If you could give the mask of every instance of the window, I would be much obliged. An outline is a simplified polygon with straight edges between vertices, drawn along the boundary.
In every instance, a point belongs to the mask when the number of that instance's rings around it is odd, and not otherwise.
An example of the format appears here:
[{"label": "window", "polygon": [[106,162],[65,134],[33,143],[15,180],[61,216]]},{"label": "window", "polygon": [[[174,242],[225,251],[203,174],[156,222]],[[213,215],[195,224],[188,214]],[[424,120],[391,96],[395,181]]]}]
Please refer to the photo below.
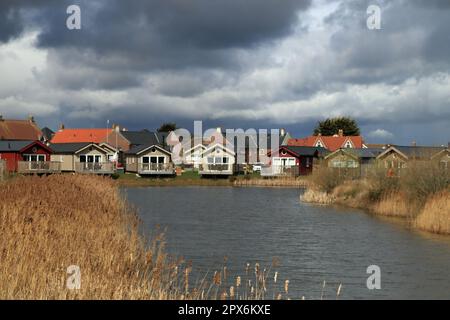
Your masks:
[{"label": "window", "polygon": [[207,158],[208,164],[213,164],[214,162],[214,158],[213,157],[209,157]]},{"label": "window", "polygon": [[358,166],[358,162],[354,160],[335,160],[331,161],[331,167],[338,168],[357,168]]},{"label": "window", "polygon": [[351,140],[350,142],[349,140],[345,143],[344,148],[352,148],[353,146],[351,142]]},{"label": "window", "polygon": [[229,162],[229,158],[225,157],[224,156],[222,160],[223,164],[228,164]]},{"label": "window", "polygon": [[46,160],[46,156],[44,155],[26,154],[24,155],[23,156],[23,161],[32,162],[45,162]]},{"label": "window", "polygon": [[80,155],[79,158],[81,163],[98,163],[102,162],[102,156],[100,155]]}]

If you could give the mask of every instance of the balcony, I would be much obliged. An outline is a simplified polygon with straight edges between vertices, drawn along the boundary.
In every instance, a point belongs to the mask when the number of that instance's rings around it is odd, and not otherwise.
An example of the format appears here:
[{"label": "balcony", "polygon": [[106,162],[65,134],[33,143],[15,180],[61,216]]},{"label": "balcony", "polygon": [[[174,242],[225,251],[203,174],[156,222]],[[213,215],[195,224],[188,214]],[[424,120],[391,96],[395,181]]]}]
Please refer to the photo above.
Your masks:
[{"label": "balcony", "polygon": [[88,162],[76,162],[75,165],[75,172],[85,174],[113,174],[115,171],[115,164],[111,162],[100,162],[96,163]]},{"label": "balcony", "polygon": [[261,169],[261,173],[260,173],[262,177],[280,177],[284,176],[289,177],[295,177],[299,175],[299,166],[289,166],[273,165],[271,166],[262,166]]},{"label": "balcony", "polygon": [[60,173],[61,171],[60,163],[58,162],[44,161],[19,161],[18,164],[18,173],[23,174],[41,174],[56,173]]},{"label": "balcony", "polygon": [[202,175],[233,175],[233,165],[231,164],[201,164],[199,168],[199,174]]},{"label": "balcony", "polygon": [[143,175],[173,175],[175,174],[175,170],[173,164],[169,163],[139,163],[138,166],[138,174]]}]

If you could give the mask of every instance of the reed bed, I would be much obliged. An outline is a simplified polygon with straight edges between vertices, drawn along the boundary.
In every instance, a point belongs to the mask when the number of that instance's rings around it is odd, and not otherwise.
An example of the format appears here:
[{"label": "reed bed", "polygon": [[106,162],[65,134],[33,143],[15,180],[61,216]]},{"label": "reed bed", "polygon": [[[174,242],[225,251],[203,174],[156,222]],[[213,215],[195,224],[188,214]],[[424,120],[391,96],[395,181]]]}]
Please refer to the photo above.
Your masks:
[{"label": "reed bed", "polygon": [[410,225],[434,233],[449,234],[450,206],[450,171],[440,167],[437,163],[420,161],[408,163],[408,168],[402,169],[399,176],[394,177],[388,176],[385,169],[375,167],[370,170],[365,177],[359,178],[344,175],[339,171],[324,167],[318,168],[310,178],[310,187],[302,197],[300,201],[324,204],[337,204],[370,210],[373,214],[405,218]]},{"label": "reed bed", "polygon": [[[166,253],[164,234],[157,231],[147,242],[139,232],[139,220],[122,197],[115,182],[108,178],[71,175],[54,175],[46,177],[19,177],[0,184],[0,299],[289,299],[289,281],[280,277],[274,264],[266,270],[258,265],[247,264],[243,277],[228,274],[226,266],[194,282],[191,278],[193,267],[191,263],[180,258],[172,257]],[[73,275],[70,266],[79,267],[81,283],[76,288],[68,286]]]},{"label": "reed bed", "polygon": [[415,221],[415,226],[419,229],[430,232],[440,234],[445,234],[450,235],[450,192],[443,192],[434,196],[427,201],[421,213],[417,217]]}]

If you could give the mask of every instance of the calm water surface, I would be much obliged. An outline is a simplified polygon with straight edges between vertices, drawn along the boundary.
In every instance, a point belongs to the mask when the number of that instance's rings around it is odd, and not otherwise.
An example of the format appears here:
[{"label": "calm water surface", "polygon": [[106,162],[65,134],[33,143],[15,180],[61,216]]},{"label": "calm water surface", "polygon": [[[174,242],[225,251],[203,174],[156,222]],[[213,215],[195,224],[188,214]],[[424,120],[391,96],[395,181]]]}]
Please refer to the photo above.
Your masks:
[{"label": "calm water surface", "polygon": [[[162,187],[158,188],[125,188],[129,201],[137,207],[143,223],[143,232],[150,233],[158,225],[167,228],[167,244],[169,252],[193,261],[197,274],[204,274],[221,268],[224,264],[224,257],[228,257],[226,265],[232,274],[243,275],[246,263],[258,262],[263,266],[270,266],[274,257],[280,260],[279,279],[290,279],[290,293],[292,297],[320,298],[322,294],[322,285],[325,280],[324,298],[334,299],[338,284],[343,284],[341,298],[348,299],[418,298],[431,299],[450,299],[450,238],[413,232],[402,225],[374,217],[359,211],[310,205],[299,203],[299,189],[211,187]],[[381,269],[381,290],[368,290],[366,286],[366,270],[369,265],[378,265]]]}]

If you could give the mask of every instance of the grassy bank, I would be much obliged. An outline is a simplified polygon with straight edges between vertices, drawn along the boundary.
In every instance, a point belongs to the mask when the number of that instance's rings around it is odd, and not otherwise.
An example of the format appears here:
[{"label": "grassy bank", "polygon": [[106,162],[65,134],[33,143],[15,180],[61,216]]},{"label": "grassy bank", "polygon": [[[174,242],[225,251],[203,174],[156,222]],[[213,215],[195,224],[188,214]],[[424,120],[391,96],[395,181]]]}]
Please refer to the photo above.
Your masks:
[{"label": "grassy bank", "polygon": [[366,178],[356,179],[350,178],[335,170],[328,168],[319,168],[310,178],[310,188],[302,195],[301,200],[305,202],[328,204],[336,204],[369,210],[374,214],[404,218],[413,227],[426,231],[450,235],[450,179],[449,172],[442,169],[437,165],[432,163],[410,163],[408,168],[403,169],[399,177],[387,177],[385,169],[373,169]]},{"label": "grassy bank", "polygon": [[272,187],[305,187],[307,182],[306,180],[298,178],[293,178],[289,177],[285,178],[278,178],[264,179],[257,173],[242,175],[219,177],[207,177],[203,178],[196,172],[188,171],[179,176],[169,177],[140,177],[135,174],[119,174],[117,181],[121,186],[133,187],[170,186],[249,186]]},{"label": "grassy bank", "polygon": [[[147,243],[138,232],[139,222],[135,213],[128,206],[120,194],[117,183],[111,179],[85,175],[53,175],[48,177],[19,177],[0,184],[0,299],[240,299],[289,298],[288,286],[275,274],[275,265],[269,271],[256,264],[253,269],[248,263],[244,276],[233,276],[227,273],[226,264],[197,281],[191,280],[192,264],[169,256],[164,249],[165,244],[163,235],[156,235]],[[81,285],[79,290],[70,290],[67,286],[69,266],[78,266],[81,274]]]}]

